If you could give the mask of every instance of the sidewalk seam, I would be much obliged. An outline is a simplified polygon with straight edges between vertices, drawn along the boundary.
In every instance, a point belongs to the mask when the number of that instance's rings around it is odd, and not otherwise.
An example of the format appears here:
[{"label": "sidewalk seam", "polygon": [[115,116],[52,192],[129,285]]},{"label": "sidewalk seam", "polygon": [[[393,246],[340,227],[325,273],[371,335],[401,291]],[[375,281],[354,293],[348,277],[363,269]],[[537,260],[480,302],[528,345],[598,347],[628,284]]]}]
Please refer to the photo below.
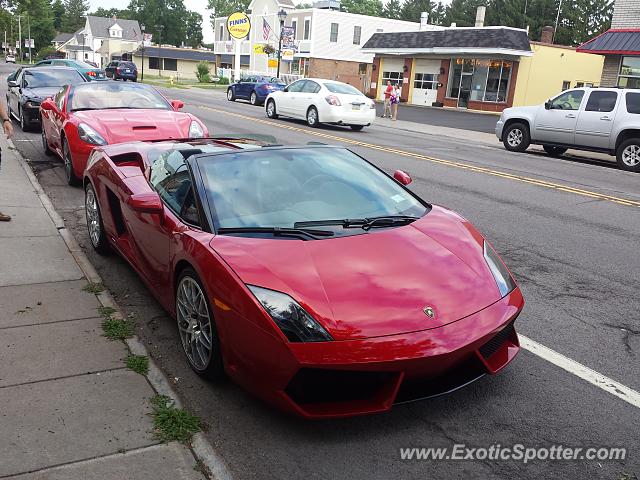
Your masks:
[{"label": "sidewalk seam", "polygon": [[[56,211],[51,201],[42,188],[28,163],[10,139],[6,140],[32,185],[37,195],[77,264],[89,282],[99,284],[103,283],[101,278],[97,271],[86,256],[70,231],[66,227],[62,218]],[[149,373],[144,377],[156,393],[167,396],[174,402],[176,407],[180,408],[182,403],[166,377],[155,363],[145,346],[136,336],[124,340],[131,354],[144,355],[149,359]],[[215,451],[201,431],[193,436],[191,445],[185,445],[191,452],[196,462],[202,462],[212,474],[213,479],[230,480],[232,476],[223,460]],[[109,292],[105,290],[95,295],[97,299],[102,306],[114,308],[119,316],[124,319],[121,310]]]},{"label": "sidewalk seam", "polygon": [[126,366],[123,366],[80,373],[69,375],[50,378],[14,384],[0,385],[0,390],[7,388],[11,388],[20,387],[28,385],[32,385],[41,383],[58,381],[72,378],[76,378],[90,375],[94,375],[98,376],[102,373],[116,372],[126,370],[128,370]]}]

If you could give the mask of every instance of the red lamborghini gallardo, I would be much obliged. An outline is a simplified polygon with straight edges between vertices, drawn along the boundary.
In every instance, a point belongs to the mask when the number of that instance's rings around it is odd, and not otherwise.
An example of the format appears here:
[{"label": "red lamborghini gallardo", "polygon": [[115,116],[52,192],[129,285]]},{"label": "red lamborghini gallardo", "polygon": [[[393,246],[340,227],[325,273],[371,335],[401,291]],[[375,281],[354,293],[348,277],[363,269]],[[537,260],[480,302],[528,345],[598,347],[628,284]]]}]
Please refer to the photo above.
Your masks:
[{"label": "red lamborghini gallardo", "polygon": [[469,222],[450,210],[427,203],[405,187],[412,179],[400,170],[391,177],[346,148],[317,145],[298,147],[266,146],[248,140],[210,139],[189,141],[143,142],[97,147],[91,155],[84,177],[87,224],[92,244],[99,253],[113,249],[128,260],[160,302],[176,318],[177,330],[189,365],[202,376],[215,377],[225,372],[248,390],[282,409],[310,418],[347,416],[387,411],[393,404],[448,393],[487,374],[496,374],[516,356],[520,346],[513,324],[525,304],[520,290],[495,250]]}]

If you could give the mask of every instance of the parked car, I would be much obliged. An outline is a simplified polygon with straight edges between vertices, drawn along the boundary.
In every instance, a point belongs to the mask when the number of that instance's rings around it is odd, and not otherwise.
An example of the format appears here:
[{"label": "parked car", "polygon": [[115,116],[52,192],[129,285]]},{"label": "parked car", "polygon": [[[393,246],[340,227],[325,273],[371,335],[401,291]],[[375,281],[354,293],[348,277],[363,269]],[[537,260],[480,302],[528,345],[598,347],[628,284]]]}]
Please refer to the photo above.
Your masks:
[{"label": "parked car", "polygon": [[95,67],[85,62],[77,60],[67,59],[54,59],[41,60],[34,65],[36,66],[62,66],[74,68],[80,72],[88,81],[107,80],[104,70]]},{"label": "parked car", "polygon": [[249,100],[252,105],[262,105],[267,97],[271,92],[284,90],[286,84],[276,77],[256,76],[249,76],[238,81],[230,85],[227,89],[227,100],[234,101],[237,99],[242,99]]},{"label": "parked car", "polygon": [[113,61],[109,63],[105,69],[105,73],[107,77],[115,80],[120,79],[125,80],[123,81],[130,80],[136,83],[138,74],[137,66],[133,62],[127,61]]},{"label": "parked car", "polygon": [[[405,187],[412,179],[399,170],[392,177],[346,148],[317,145],[296,147],[250,145],[242,141],[205,139],[200,141],[142,142],[97,147],[84,174],[85,204],[89,238],[99,254],[114,249],[133,266],[162,306],[173,315],[187,361],[199,375],[216,378],[225,372],[248,390],[281,409],[309,418],[341,417],[387,411],[393,404],[450,392],[486,375],[495,374],[513,360],[520,347],[513,323],[525,304],[519,288],[493,248],[469,222],[450,210],[427,203]],[[379,252],[402,252],[397,255],[383,255]]]},{"label": "parked car", "polygon": [[13,54],[9,54],[5,56],[5,62],[8,63],[14,63],[15,65],[16,60],[14,55]]},{"label": "parked car", "polygon": [[624,170],[640,172],[640,89],[578,88],[565,91],[541,105],[529,107],[517,107],[505,109],[496,125],[496,135],[503,142],[506,149],[512,151],[523,152],[532,144],[543,145],[544,150],[551,156],[563,155],[569,148],[606,153],[616,156],[618,166]]},{"label": "parked car", "polygon": [[64,67],[52,67],[48,68],[23,68],[16,79],[8,82],[8,88],[6,96],[9,114],[19,122],[23,131],[29,130],[34,126],[40,125],[40,105],[43,100],[56,94],[64,85],[84,83],[86,79],[75,69]]},{"label": "parked car", "polygon": [[42,122],[42,144],[46,154],[56,154],[63,159],[68,183],[72,185],[78,184],[82,176],[89,156],[96,146],[135,140],[151,140],[173,138],[199,138],[209,136],[206,126],[192,114],[179,112],[184,105],[181,101],[175,100],[169,101],[151,86],[140,84],[128,84],[112,82],[91,82],[80,85],[65,86],[53,99],[44,100],[40,107]]},{"label": "parked car", "polygon": [[316,127],[322,123],[342,125],[347,125],[358,131],[373,123],[376,117],[375,103],[354,87],[345,83],[320,79],[302,79],[294,82],[281,91],[275,91],[269,94],[266,101],[266,113],[269,118],[276,119],[279,115],[306,120],[309,126]]}]

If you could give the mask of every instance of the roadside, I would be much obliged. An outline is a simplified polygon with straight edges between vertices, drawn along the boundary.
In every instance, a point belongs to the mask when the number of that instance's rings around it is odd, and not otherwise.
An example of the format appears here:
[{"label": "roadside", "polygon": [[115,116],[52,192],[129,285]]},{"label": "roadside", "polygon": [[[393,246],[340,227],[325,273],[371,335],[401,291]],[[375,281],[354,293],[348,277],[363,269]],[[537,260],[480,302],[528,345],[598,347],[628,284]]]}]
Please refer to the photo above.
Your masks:
[{"label": "roadside", "polygon": [[144,80],[139,80],[144,83],[159,87],[170,88],[188,89],[195,88],[209,90],[222,90],[226,91],[227,85],[222,85],[211,83],[201,83],[193,79],[188,79],[178,78],[171,76],[161,76],[146,74],[144,76]]},{"label": "roadside", "polygon": [[[0,211],[12,216],[12,222],[0,224],[0,330],[4,347],[0,352],[0,402],[3,406],[0,427],[3,435],[0,444],[0,478],[11,477],[29,479],[55,478],[148,479],[209,479],[213,469],[220,479],[226,474],[200,432],[199,419],[180,409],[180,401],[134,334],[135,318],[123,318],[98,276],[13,144],[0,136],[3,160],[0,178]],[[171,420],[162,424],[160,413]],[[177,435],[178,430],[185,430],[187,434]]]}]

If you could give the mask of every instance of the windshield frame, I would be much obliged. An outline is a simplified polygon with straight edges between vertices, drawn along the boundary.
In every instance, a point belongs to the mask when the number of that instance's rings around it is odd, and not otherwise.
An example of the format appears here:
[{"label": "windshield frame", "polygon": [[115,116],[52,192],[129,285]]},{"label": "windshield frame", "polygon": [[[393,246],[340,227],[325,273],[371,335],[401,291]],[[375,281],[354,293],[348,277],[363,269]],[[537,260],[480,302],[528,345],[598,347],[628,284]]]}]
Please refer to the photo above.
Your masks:
[{"label": "windshield frame", "polygon": [[[233,154],[247,155],[264,150],[290,150],[313,149],[344,150],[354,155],[378,172],[392,181],[425,208],[424,214],[418,218],[423,218],[431,212],[433,206],[399,182],[389,174],[362,156],[346,147],[327,145],[317,145],[285,146],[279,145],[277,146],[265,146],[258,150],[230,149],[226,151],[198,154],[193,155],[185,160],[193,173],[194,185],[197,185],[198,197],[211,232],[216,235],[220,225],[214,203],[210,196],[204,177],[202,162],[216,161],[215,157]],[[318,238],[323,241],[357,235],[372,233],[375,230],[349,229],[340,235]],[[241,236],[254,238],[281,239],[271,236],[243,235]]]}]

